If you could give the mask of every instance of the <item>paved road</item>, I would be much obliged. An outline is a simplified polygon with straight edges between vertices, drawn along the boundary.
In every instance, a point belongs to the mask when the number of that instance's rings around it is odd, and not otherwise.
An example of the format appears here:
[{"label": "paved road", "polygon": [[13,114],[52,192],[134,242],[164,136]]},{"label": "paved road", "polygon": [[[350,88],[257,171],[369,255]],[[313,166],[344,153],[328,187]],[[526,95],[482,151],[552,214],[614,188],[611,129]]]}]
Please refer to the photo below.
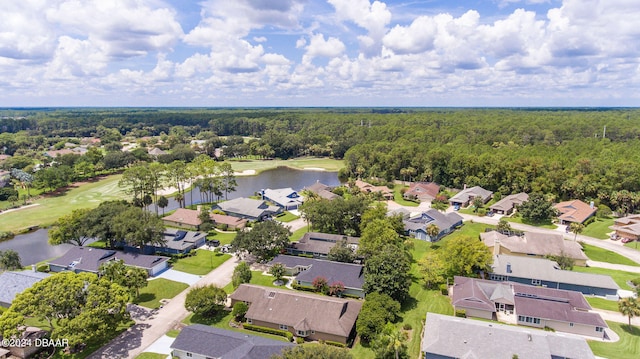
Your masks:
[{"label": "paved road", "polygon": [[[186,295],[190,289],[190,287],[172,299],[152,317],[138,321],[135,325],[100,349],[88,357],[89,359],[108,358],[134,358],[141,353],[169,330],[177,326],[189,313],[184,306]],[[232,274],[234,269],[240,261],[234,256],[205,276],[192,286],[199,286],[209,284],[215,284],[221,287],[226,286],[231,280]]]}]

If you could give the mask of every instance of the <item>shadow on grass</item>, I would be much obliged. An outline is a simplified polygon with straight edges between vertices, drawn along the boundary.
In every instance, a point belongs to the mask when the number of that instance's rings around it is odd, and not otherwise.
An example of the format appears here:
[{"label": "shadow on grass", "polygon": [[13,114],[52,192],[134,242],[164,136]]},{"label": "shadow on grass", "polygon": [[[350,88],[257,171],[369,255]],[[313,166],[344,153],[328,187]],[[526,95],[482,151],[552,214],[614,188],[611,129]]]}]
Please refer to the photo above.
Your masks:
[{"label": "shadow on grass", "polygon": [[632,325],[633,326],[629,326],[628,324],[624,324],[619,326],[627,333],[631,335],[638,336],[640,336],[640,328]]},{"label": "shadow on grass", "polygon": [[521,218],[522,223],[524,224],[538,227],[543,226],[548,226],[553,225],[552,221],[551,220],[539,221],[535,221],[527,220],[523,218]]},{"label": "shadow on grass", "polygon": [[216,313],[212,315],[195,314],[190,318],[191,323],[197,324],[201,324],[209,326],[219,323],[223,318],[227,316],[228,312],[223,310],[221,310]]},{"label": "shadow on grass", "polygon": [[135,298],[133,302],[136,304],[150,302],[155,300],[156,299],[156,295],[153,293],[142,293],[136,298]]},{"label": "shadow on grass", "polygon": [[418,302],[416,299],[410,296],[401,303],[401,312],[403,312],[403,313],[411,310],[417,308]]}]

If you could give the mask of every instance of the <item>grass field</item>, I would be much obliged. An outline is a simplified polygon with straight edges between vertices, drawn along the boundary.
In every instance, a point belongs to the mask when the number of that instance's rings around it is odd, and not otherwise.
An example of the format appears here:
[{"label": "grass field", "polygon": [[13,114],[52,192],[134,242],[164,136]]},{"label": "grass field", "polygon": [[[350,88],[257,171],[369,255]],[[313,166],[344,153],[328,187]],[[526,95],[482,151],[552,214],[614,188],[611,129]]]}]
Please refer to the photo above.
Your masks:
[{"label": "grass field", "polygon": [[233,169],[238,172],[241,172],[245,170],[254,170],[258,172],[275,168],[281,166],[285,166],[297,169],[313,169],[320,168],[324,170],[336,172],[344,167],[344,161],[340,160],[325,158],[303,157],[299,158],[286,160],[230,160]]},{"label": "grass field", "polygon": [[582,244],[585,253],[590,260],[604,262],[615,264],[619,264],[631,266],[640,266],[640,264],[614,252],[604,249],[586,244]]},{"label": "grass field", "polygon": [[[273,284],[274,280],[273,276],[268,275],[264,275],[261,271],[252,271],[252,277],[250,283],[251,284],[259,285],[264,286],[285,289],[289,289],[285,286],[277,286]],[[235,290],[232,283],[230,283],[223,288],[229,295]]]},{"label": "grass field", "polygon": [[618,302],[598,297],[593,297],[585,296],[586,299],[589,304],[594,308],[618,312]]},{"label": "grass field", "polygon": [[232,240],[236,237],[237,233],[238,232],[226,232],[210,231],[207,236],[207,240],[219,240],[221,245],[228,244],[230,244]]},{"label": "grass field", "polygon": [[550,221],[537,222],[533,222],[524,220],[519,216],[515,216],[513,217],[502,217],[509,222],[525,224],[538,227],[550,229],[554,229],[558,226]]},{"label": "grass field", "polygon": [[609,327],[620,336],[620,341],[613,343],[609,343],[598,341],[588,341],[589,345],[596,356],[612,359],[619,359],[640,358],[640,328],[636,326],[629,327],[628,325],[614,322],[606,321]]},{"label": "grass field", "polygon": [[162,278],[149,280],[147,287],[140,289],[140,295],[132,302],[151,309],[160,308],[160,299],[171,299],[184,290],[189,287],[187,284],[176,282]]},{"label": "grass field", "polygon": [[154,353],[148,352],[144,352],[135,357],[135,359],[166,359],[167,355],[163,354]]},{"label": "grass field", "polygon": [[204,275],[208,273],[219,266],[231,257],[231,255],[207,250],[196,250],[195,255],[179,259],[173,264],[173,269],[184,272],[196,275]]},{"label": "grass field", "polygon": [[308,232],[308,226],[305,226],[293,232],[291,236],[290,237],[290,241],[296,241],[300,239],[304,234]]},{"label": "grass field", "polygon": [[596,218],[595,221],[586,226],[581,234],[587,236],[600,239],[608,239],[609,237],[608,233],[613,231],[607,227],[614,225],[614,219],[610,218]]},{"label": "grass field", "polygon": [[36,225],[43,226],[48,226],[55,222],[59,217],[70,213],[75,209],[96,207],[103,201],[123,199],[129,198],[118,185],[121,175],[112,175],[95,182],[91,182],[74,187],[70,187],[64,194],[56,195],[49,195],[35,201],[36,206],[31,207],[7,213],[0,214],[0,227],[4,231],[11,231],[15,232],[21,229]]},{"label": "grass field", "polygon": [[626,282],[636,278],[640,278],[640,273],[634,273],[623,271],[607,269],[603,268],[591,267],[584,267],[574,266],[573,270],[579,272],[583,272],[597,274],[606,275],[611,276],[614,281],[619,285],[621,289],[630,290],[632,289]]},{"label": "grass field", "polygon": [[284,213],[276,217],[276,221],[277,220],[281,222],[290,222],[294,220],[299,218],[299,216],[297,216],[290,212],[286,211]]},{"label": "grass field", "polygon": [[230,311],[224,311],[224,310],[212,317],[203,317],[195,314],[191,314],[186,318],[182,322],[188,325],[195,324],[201,324],[215,327],[219,328],[253,335],[267,338],[285,342],[289,342],[286,338],[279,336],[236,328],[229,326],[229,322],[233,319]]},{"label": "grass field", "polygon": [[638,241],[635,241],[631,242],[624,244],[625,246],[636,250],[640,250],[640,247]]},{"label": "grass field", "polygon": [[409,201],[404,199],[402,194],[401,192],[402,188],[409,188],[408,186],[396,185],[393,190],[394,194],[394,201],[399,204],[403,206],[410,206],[415,207],[420,206],[418,202]]}]

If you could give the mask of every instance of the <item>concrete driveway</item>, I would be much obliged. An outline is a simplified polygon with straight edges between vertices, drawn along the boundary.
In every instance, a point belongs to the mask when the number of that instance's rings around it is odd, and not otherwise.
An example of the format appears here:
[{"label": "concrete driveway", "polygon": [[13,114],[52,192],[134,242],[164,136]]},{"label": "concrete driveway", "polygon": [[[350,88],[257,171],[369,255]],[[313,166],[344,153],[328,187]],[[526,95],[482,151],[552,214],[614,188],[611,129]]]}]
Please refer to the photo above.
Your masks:
[{"label": "concrete driveway", "polygon": [[179,271],[172,269],[168,269],[159,275],[155,277],[149,279],[152,280],[162,278],[170,280],[187,284],[191,286],[203,278],[200,276],[191,274]]}]

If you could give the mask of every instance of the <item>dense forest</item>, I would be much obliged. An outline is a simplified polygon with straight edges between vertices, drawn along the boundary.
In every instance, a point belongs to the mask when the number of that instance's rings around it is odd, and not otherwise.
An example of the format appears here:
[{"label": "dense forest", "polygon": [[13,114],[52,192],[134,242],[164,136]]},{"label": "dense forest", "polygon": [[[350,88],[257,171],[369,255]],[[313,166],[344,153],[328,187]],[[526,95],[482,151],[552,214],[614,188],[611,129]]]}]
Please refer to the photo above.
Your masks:
[{"label": "dense forest", "polygon": [[[433,181],[448,187],[479,185],[503,195],[520,191],[545,193],[558,200],[573,198],[596,201],[623,212],[633,212],[640,207],[640,109],[421,109],[415,108],[391,109],[339,108],[287,109],[274,108],[258,109],[187,109],[153,108],[53,109],[0,109],[0,152],[19,155],[49,147],[66,139],[96,136],[103,140],[103,145],[127,137],[163,136],[171,146],[185,144],[191,138],[206,140],[212,147],[227,146],[226,157],[254,156],[288,158],[305,155],[344,158],[346,166],[340,175],[344,179],[349,177],[376,178],[385,181],[404,179]],[[248,141],[238,136],[251,137]]]}]

